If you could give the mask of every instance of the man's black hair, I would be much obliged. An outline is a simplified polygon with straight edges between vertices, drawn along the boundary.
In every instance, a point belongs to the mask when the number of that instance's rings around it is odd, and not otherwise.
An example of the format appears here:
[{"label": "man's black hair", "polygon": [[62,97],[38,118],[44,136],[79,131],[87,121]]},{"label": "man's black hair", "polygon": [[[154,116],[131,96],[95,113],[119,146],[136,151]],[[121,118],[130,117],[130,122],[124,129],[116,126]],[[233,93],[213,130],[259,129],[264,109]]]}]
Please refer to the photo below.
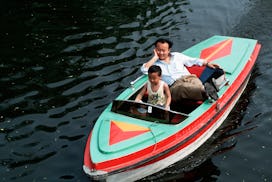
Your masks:
[{"label": "man's black hair", "polygon": [[148,74],[153,73],[158,73],[159,76],[161,76],[162,72],[161,68],[159,67],[161,66],[153,65],[151,66],[150,66],[148,70]]},{"label": "man's black hair", "polygon": [[154,44],[156,47],[157,43],[167,43],[169,46],[169,48],[172,48],[173,43],[169,40],[167,39],[161,38],[157,40]]}]

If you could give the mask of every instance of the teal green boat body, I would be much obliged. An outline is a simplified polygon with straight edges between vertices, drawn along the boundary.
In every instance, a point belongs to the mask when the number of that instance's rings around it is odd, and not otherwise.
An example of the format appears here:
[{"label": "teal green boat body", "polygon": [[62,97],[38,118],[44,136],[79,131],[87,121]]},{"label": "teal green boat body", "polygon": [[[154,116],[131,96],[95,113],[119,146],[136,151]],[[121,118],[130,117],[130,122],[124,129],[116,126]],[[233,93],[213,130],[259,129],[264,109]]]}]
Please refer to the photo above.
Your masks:
[{"label": "teal green boat body", "polygon": [[[241,94],[247,82],[255,62],[261,46],[256,40],[252,39],[223,36],[213,36],[184,51],[183,54],[193,57],[201,57],[219,65],[225,72],[225,76],[226,84],[218,91],[219,99],[216,101],[206,100],[200,103],[191,111],[187,113],[176,112],[184,117],[182,121],[175,123],[165,123],[158,121],[148,121],[142,118],[133,117],[130,115],[114,112],[112,111],[113,103],[109,104],[99,117],[96,122],[90,134],[86,147],[84,156],[84,171],[93,178],[104,178],[108,179],[111,176],[117,177],[119,173],[123,173],[144,167],[150,164],[156,163],[162,159],[165,160],[176,153],[180,154],[182,150],[191,147],[190,152],[184,155],[184,157],[191,153],[207,140],[204,135],[211,136],[214,131],[220,126],[229,113]],[[119,101],[132,101],[135,95],[147,81],[147,76],[143,75],[135,81],[114,100]]]}]

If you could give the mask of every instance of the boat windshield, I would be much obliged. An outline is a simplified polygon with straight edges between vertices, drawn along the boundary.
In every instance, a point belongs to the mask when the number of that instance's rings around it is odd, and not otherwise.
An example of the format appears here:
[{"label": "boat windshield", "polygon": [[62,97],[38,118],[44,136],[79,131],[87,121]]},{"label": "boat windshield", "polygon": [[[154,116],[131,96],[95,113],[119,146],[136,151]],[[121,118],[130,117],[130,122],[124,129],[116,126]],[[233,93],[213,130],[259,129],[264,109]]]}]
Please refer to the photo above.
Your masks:
[{"label": "boat windshield", "polygon": [[141,102],[137,102],[130,100],[114,100],[112,106],[111,111],[117,113],[136,118],[152,122],[156,122],[168,124],[177,124],[181,122],[186,119],[188,115],[174,111],[170,110],[165,110],[164,108]]}]

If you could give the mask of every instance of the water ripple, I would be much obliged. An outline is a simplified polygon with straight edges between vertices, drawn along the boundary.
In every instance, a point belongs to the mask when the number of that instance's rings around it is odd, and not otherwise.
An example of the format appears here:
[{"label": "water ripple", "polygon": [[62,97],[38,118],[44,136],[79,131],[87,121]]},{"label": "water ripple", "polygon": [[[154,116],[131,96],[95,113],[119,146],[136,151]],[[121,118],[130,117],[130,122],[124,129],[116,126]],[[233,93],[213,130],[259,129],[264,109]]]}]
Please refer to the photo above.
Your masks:
[{"label": "water ripple", "polygon": [[84,51],[82,50],[87,49],[97,45],[101,45],[115,43],[117,41],[115,37],[110,37],[103,39],[99,39],[87,41],[82,43],[71,45],[63,50],[62,52],[66,53],[77,52]]},{"label": "water ripple", "polygon": [[[138,1],[88,1],[46,2],[19,2],[15,4],[5,0],[1,13],[4,17],[1,30],[3,44],[0,59],[0,100],[0,146],[3,150],[0,157],[1,177],[2,181],[40,181],[44,180],[51,181],[65,180],[82,181],[88,181],[82,173],[82,160],[68,160],[82,158],[85,143],[89,132],[103,109],[127,87],[131,81],[140,75],[139,67],[151,57],[154,41],[159,37],[172,38],[176,40],[185,39],[184,35],[190,35],[187,42],[192,43],[191,30],[209,34],[210,29],[221,30],[225,22],[230,23],[221,16],[219,28],[214,22],[208,31],[200,31],[203,26],[193,27],[199,24],[206,24],[209,20],[192,22],[190,15],[194,14],[194,7],[189,0],[173,1],[146,1],[142,0]],[[230,133],[225,146],[226,150],[236,145],[236,140],[229,140],[232,136],[248,131],[257,125],[254,121],[249,120],[247,125]],[[209,3],[204,11],[212,11],[217,15],[221,9],[209,9]],[[208,162],[202,169],[213,167],[212,162]],[[260,117],[269,116],[268,109],[260,115]],[[269,62],[263,65],[268,72],[270,71]],[[259,93],[269,96],[269,92],[258,90]],[[211,20],[218,20],[217,16],[213,16]],[[196,165],[204,161],[200,158]],[[261,78],[268,78],[264,74]],[[214,152],[213,148],[207,152]],[[229,129],[236,126],[231,125]],[[230,13],[227,18],[231,18]],[[265,84],[269,85],[267,80]],[[257,105],[259,101],[255,101]]]}]

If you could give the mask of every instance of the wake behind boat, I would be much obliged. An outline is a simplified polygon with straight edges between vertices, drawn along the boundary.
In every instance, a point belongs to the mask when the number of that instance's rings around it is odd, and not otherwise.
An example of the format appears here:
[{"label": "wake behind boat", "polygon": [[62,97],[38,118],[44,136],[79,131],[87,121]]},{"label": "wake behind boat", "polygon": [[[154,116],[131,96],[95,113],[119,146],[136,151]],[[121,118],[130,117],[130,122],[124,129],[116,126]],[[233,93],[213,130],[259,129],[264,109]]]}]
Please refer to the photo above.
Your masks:
[{"label": "wake behind boat", "polygon": [[[208,99],[204,101],[188,101],[180,103],[171,103],[172,110],[168,111],[162,108],[146,103],[134,102],[136,96],[148,79],[145,74],[131,83],[133,84],[123,92],[105,109],[97,120],[94,127],[90,133],[87,142],[84,155],[84,162],[83,169],[91,178],[96,180],[119,181],[134,181],[157,172],[182,159],[189,155],[203,144],[220,126],[229,114],[243,92],[249,80],[251,72],[254,66],[261,47],[257,40],[243,38],[222,36],[214,36],[182,52],[189,56],[202,58],[219,65],[225,72],[225,76],[212,82],[217,88],[218,100],[214,101]],[[190,72],[199,76],[203,73],[204,67],[195,66],[189,69]]]}]

